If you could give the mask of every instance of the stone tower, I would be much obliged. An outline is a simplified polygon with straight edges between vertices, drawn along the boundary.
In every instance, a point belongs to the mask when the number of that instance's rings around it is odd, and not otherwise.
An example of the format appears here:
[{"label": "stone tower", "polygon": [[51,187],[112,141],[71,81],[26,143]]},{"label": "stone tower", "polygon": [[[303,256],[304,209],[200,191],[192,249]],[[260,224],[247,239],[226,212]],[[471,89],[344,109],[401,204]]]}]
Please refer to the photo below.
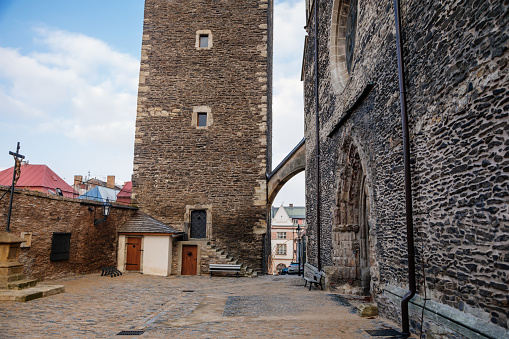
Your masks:
[{"label": "stone tower", "polygon": [[266,230],[266,174],[270,169],[271,148],[272,18],[272,2],[268,0],[235,1],[231,0],[145,0],[145,9],[134,154],[133,196],[140,209],[154,217],[187,233],[189,240],[213,240],[220,246],[229,246],[229,252],[257,269],[262,269],[263,246]]}]

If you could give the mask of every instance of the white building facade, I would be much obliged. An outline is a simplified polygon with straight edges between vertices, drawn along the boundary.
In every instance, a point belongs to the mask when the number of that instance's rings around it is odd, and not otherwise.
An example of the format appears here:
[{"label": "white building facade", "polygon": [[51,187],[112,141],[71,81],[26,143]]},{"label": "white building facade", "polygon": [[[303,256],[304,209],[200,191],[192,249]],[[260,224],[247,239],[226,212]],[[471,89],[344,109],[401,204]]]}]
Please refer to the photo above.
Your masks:
[{"label": "white building facade", "polygon": [[[299,238],[299,233],[301,238],[304,236],[306,227],[305,216],[305,207],[294,207],[291,203],[287,208],[282,205],[278,208],[272,206],[271,231],[271,261],[269,264],[269,273],[280,273],[282,269],[287,267],[293,262],[299,262],[298,250]],[[302,252],[300,260],[302,261]]]}]

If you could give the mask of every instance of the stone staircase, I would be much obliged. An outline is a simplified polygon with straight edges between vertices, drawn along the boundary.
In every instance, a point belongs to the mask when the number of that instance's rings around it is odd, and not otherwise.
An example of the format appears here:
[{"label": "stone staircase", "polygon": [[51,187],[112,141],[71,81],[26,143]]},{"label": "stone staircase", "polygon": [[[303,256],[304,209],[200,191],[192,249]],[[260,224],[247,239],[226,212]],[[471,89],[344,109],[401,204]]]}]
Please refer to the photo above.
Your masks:
[{"label": "stone staircase", "polygon": [[19,301],[23,302],[55,294],[64,292],[65,289],[63,285],[41,285],[37,286],[37,280],[33,279],[26,279],[23,269],[23,265],[17,260],[20,252],[20,244],[23,240],[10,232],[0,232],[0,301]]},{"label": "stone staircase", "polygon": [[241,265],[240,275],[246,277],[257,277],[260,273],[250,268],[244,263],[238,259],[229,254],[223,249],[218,246],[212,241],[208,241],[205,246],[207,251],[209,255],[209,263],[218,264],[224,264]]}]

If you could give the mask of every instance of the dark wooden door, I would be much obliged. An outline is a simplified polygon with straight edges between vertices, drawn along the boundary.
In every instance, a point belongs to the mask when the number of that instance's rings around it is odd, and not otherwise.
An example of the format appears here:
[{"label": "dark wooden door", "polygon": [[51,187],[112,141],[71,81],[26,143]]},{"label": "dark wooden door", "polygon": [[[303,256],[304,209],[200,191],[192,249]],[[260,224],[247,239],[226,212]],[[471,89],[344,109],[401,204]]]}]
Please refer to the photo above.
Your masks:
[{"label": "dark wooden door", "polygon": [[190,237],[193,238],[199,238],[199,239],[208,237],[207,236],[206,228],[207,226],[206,221],[207,213],[206,215],[206,210],[195,210],[191,212],[191,224]]},{"label": "dark wooden door", "polygon": [[141,247],[141,238],[128,237],[126,243],[127,248],[126,263],[126,270],[140,271]]},{"label": "dark wooden door", "polygon": [[183,245],[182,248],[182,269],[181,274],[184,275],[196,275],[197,273],[197,246],[195,245]]}]

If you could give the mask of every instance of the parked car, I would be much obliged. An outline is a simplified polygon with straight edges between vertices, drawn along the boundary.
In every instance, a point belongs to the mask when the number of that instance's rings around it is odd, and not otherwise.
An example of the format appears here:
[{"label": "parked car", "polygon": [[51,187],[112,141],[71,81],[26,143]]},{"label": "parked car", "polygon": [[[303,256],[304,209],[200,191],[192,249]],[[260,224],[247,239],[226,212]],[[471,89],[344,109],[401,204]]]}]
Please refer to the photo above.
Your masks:
[{"label": "parked car", "polygon": [[288,267],[287,269],[286,267],[282,269],[280,273],[280,275],[284,275],[288,274]]},{"label": "parked car", "polygon": [[[297,274],[299,271],[299,264],[297,263],[291,263],[287,269],[287,273],[290,274]],[[301,265],[301,272],[303,272],[302,267]]]}]

